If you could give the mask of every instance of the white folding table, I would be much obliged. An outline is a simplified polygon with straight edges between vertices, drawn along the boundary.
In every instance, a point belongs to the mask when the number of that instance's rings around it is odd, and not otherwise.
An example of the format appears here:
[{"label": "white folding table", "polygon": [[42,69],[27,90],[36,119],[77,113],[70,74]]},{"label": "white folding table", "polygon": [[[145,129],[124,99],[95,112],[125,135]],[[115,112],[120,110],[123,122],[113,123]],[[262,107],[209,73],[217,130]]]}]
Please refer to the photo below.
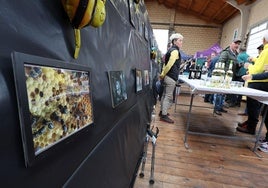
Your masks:
[{"label": "white folding table", "polygon": [[[190,98],[189,111],[187,115],[187,125],[184,140],[184,145],[188,150],[189,146],[187,142],[188,134],[192,134],[208,136],[212,136],[222,138],[228,138],[240,140],[247,140],[250,138],[246,137],[230,136],[226,135],[222,135],[207,133],[198,132],[194,132],[189,130],[193,103],[194,96],[200,94],[216,94],[214,93],[223,94],[234,94],[247,96],[253,98],[266,105],[268,104],[268,92],[266,92],[258,90],[245,87],[229,88],[213,87],[209,87],[204,84],[205,80],[189,79],[185,76],[181,76],[178,78],[190,87]],[[267,108],[264,114],[259,128],[256,135],[255,140],[255,144],[253,150],[253,152],[260,156],[256,151],[258,141],[264,124],[264,120],[266,116],[267,112]]]}]

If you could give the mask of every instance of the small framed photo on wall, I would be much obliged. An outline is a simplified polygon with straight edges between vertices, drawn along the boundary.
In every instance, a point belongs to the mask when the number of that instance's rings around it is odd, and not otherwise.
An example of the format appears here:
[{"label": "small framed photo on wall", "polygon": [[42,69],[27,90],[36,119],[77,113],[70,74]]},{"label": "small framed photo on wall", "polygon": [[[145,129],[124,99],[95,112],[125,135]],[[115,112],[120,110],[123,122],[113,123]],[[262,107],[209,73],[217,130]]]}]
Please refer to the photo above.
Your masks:
[{"label": "small framed photo on wall", "polygon": [[233,40],[238,38],[238,29],[237,27],[234,31],[233,38]]},{"label": "small framed photo on wall", "polygon": [[144,78],[144,84],[145,86],[149,85],[150,81],[149,72],[148,70],[144,70],[143,74]]},{"label": "small framed photo on wall", "polygon": [[129,19],[131,20],[129,20],[132,26],[135,28],[135,18],[136,14],[135,13],[135,9],[134,0],[128,0],[129,6]]},{"label": "small framed photo on wall", "polygon": [[148,41],[149,35],[148,29],[146,24],[144,24],[144,37],[146,41]]},{"label": "small framed photo on wall", "polygon": [[125,77],[123,71],[109,71],[108,74],[110,90],[111,94],[112,106],[114,108],[116,107],[126,100],[127,100],[126,84]]},{"label": "small framed photo on wall", "polygon": [[142,75],[142,71],[139,69],[135,69],[135,78],[136,92],[141,92],[142,90],[142,81],[143,83]]}]

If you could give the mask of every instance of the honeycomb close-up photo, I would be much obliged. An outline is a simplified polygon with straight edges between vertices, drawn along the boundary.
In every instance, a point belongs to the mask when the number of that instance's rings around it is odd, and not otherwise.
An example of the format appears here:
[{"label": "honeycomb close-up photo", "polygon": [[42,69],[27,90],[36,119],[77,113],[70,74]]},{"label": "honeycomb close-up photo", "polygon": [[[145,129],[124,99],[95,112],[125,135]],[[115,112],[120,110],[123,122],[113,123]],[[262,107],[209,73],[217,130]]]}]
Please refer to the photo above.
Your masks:
[{"label": "honeycomb close-up photo", "polygon": [[47,67],[25,65],[26,86],[27,90],[32,132],[35,152],[37,154],[54,144],[84,127],[93,122],[91,101],[89,93],[90,92],[89,83],[89,75],[83,72]]}]

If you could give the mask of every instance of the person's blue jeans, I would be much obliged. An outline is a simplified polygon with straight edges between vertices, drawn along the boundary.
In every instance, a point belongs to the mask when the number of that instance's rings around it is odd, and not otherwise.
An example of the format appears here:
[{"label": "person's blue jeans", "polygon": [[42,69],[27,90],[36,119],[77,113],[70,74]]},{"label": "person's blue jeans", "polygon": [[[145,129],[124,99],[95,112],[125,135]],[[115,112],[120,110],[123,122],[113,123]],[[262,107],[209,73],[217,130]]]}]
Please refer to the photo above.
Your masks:
[{"label": "person's blue jeans", "polygon": [[219,111],[223,108],[224,100],[224,95],[222,94],[214,94],[214,110]]}]

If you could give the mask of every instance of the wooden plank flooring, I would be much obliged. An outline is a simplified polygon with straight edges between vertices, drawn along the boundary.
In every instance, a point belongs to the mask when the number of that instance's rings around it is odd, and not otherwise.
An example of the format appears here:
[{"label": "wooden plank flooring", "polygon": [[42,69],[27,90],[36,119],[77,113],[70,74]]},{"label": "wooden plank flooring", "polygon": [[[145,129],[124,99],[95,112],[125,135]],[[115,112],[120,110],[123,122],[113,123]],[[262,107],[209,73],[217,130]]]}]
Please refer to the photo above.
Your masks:
[{"label": "wooden plank flooring", "polygon": [[[159,103],[157,104],[155,120],[151,123],[160,130],[156,145],[154,172],[154,177],[155,183],[151,185],[149,183],[151,164],[152,145],[150,141],[148,148],[148,152],[144,175],[142,179],[139,176],[140,168],[135,183],[134,188],[183,188],[187,187],[196,188],[234,188],[240,187],[261,188],[268,187],[268,153],[258,152],[263,158],[258,157],[248,148],[253,148],[254,144],[251,140],[244,141],[188,134],[188,143],[190,148],[187,150],[184,146],[183,138],[185,134],[187,115],[189,107],[181,105],[181,103],[188,104],[190,100],[189,95],[185,94],[180,94],[176,111],[174,113],[174,105],[169,111],[171,114],[171,118],[175,120],[175,124],[169,124],[159,121],[158,112],[159,114]],[[236,132],[237,122],[245,121],[246,117],[237,115],[238,112],[243,112],[245,105],[244,101],[241,107],[228,108],[228,113],[224,113],[221,117],[217,115],[213,116],[213,110],[209,108],[194,107],[191,123],[191,130],[201,132],[217,133],[227,135],[234,135],[245,138],[254,138],[246,134]],[[212,108],[212,104],[204,103],[202,96],[196,96],[194,100],[194,105],[204,105]],[[266,129],[264,126],[262,135],[266,134]]]}]

